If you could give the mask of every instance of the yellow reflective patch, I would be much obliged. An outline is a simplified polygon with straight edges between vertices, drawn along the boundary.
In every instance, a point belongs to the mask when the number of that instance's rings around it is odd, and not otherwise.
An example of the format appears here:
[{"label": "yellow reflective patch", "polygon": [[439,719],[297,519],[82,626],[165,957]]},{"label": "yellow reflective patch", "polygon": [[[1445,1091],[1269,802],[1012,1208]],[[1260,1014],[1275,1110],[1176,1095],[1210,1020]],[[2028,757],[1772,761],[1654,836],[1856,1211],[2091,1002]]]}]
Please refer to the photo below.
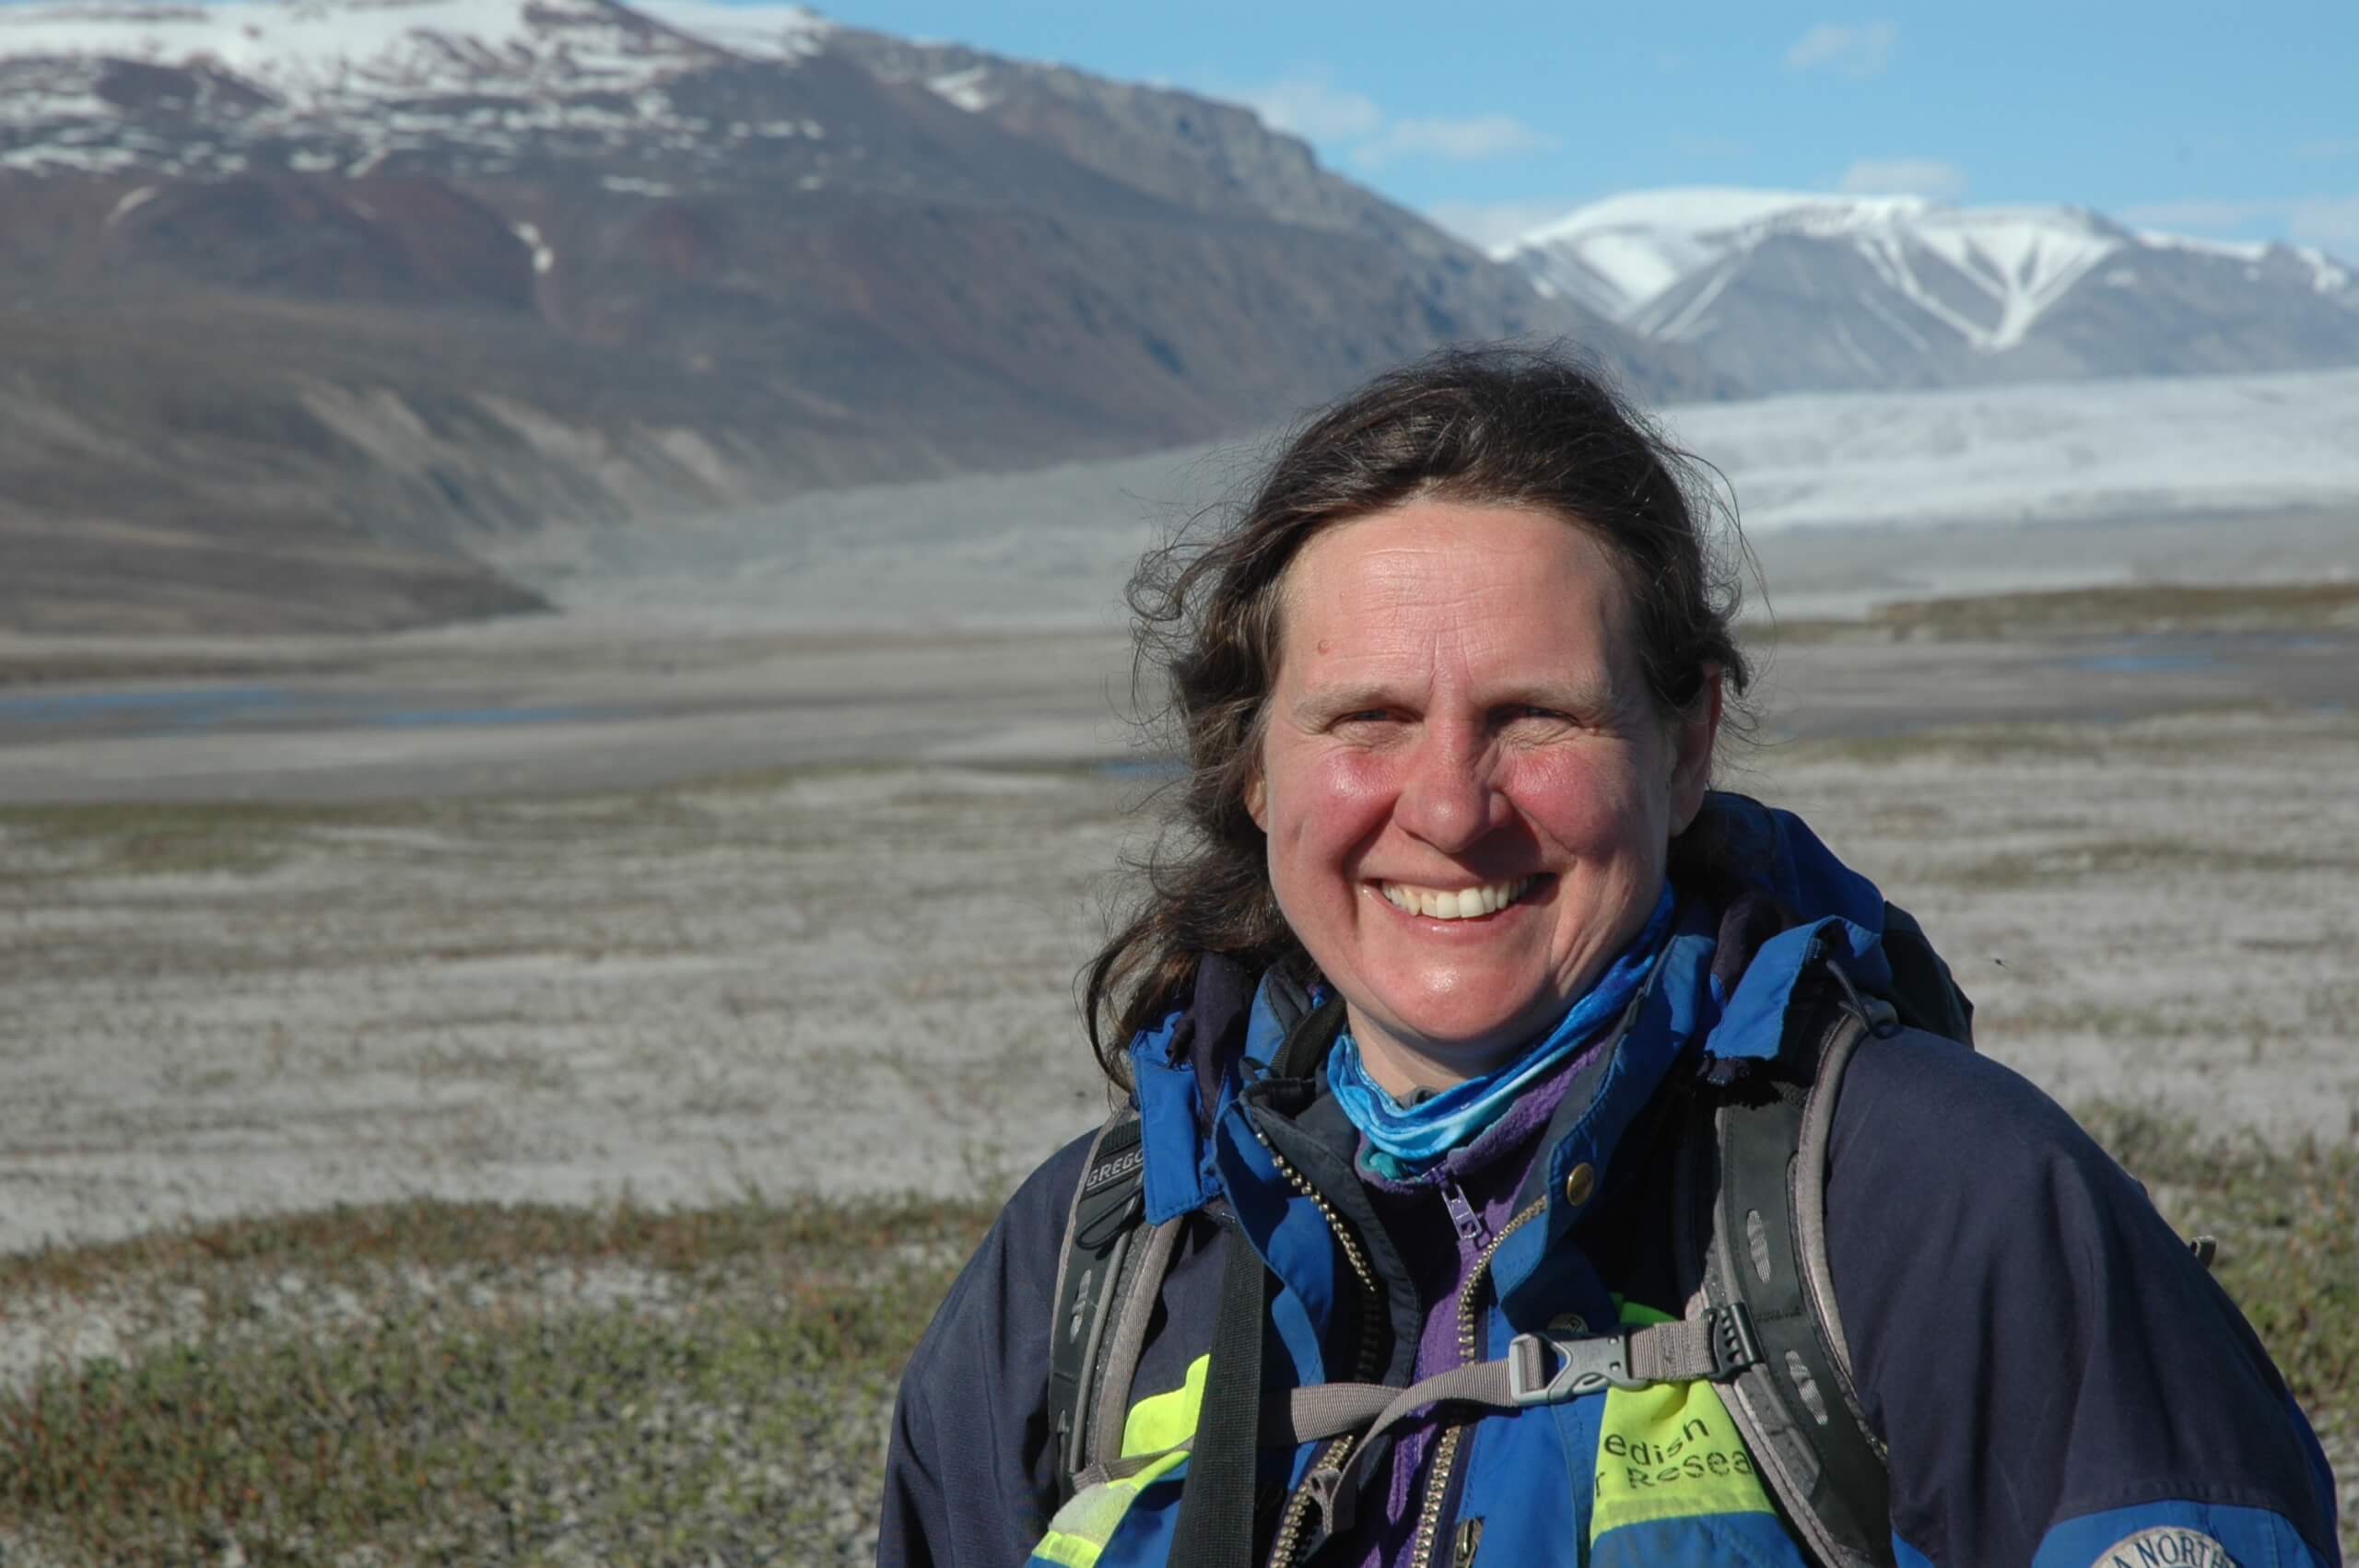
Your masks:
[{"label": "yellow reflective patch", "polygon": [[[1609,1388],[1604,1400],[1590,1533],[1592,1545],[1606,1532],[1623,1525],[1696,1515],[1773,1511],[1767,1494],[1715,1385],[1696,1379],[1635,1389]],[[1624,1302],[1620,1316],[1625,1327],[1670,1320],[1670,1315]]]},{"label": "yellow reflective patch", "polygon": [[1181,1387],[1134,1403],[1125,1419],[1121,1454],[1126,1458],[1154,1456],[1131,1475],[1082,1489],[1057,1512],[1047,1532],[1032,1550],[1031,1560],[1069,1568],[1093,1568],[1142,1490],[1182,1464],[1198,1422],[1210,1355],[1196,1358],[1186,1370]]},{"label": "yellow reflective patch", "polygon": [[1187,1367],[1181,1387],[1140,1401],[1132,1407],[1125,1420],[1121,1453],[1125,1456],[1156,1453],[1189,1441],[1196,1430],[1209,1363],[1209,1354],[1198,1357]]},{"label": "yellow reflective patch", "polygon": [[1062,1565],[1062,1568],[1093,1568],[1103,1550],[1104,1542],[1094,1542],[1058,1532],[1052,1529],[1034,1548],[1031,1556],[1034,1561]]},{"label": "yellow reflective patch", "polygon": [[1093,1568],[1143,1488],[1177,1467],[1187,1456],[1182,1452],[1162,1455],[1133,1476],[1084,1489],[1057,1512],[1048,1531],[1032,1550],[1032,1559],[1071,1568]]}]

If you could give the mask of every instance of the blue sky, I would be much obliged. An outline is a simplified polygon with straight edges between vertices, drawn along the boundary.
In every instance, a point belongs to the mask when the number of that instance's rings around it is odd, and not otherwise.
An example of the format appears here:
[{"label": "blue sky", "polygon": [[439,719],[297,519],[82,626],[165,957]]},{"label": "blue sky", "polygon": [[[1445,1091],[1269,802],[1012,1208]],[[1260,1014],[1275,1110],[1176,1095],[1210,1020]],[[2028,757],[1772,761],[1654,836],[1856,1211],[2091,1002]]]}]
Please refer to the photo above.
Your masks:
[{"label": "blue sky", "polygon": [[1478,240],[1504,235],[1615,191],[1675,184],[1737,184],[1816,190],[1909,191],[1973,204],[2080,203],[2133,223],[2224,238],[2293,238],[2359,261],[2359,0],[2310,4],[2083,3],[2014,0],[1848,10],[1737,5],[1408,4],[1396,0],[1191,0],[1183,6],[1081,0],[838,0],[820,8],[839,20],[908,36],[954,39],[993,52],[1179,86],[1250,103],[1312,142],[1327,164]]}]

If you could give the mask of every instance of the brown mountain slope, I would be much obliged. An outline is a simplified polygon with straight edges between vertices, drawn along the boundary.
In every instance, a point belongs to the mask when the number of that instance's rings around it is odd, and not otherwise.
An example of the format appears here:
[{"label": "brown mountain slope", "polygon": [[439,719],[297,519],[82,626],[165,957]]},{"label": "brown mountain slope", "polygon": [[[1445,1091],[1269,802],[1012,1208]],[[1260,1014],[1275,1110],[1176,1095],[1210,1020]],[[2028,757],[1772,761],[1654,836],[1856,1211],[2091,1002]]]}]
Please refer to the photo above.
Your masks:
[{"label": "brown mountain slope", "polygon": [[[1181,444],[1280,419],[1366,374],[1447,340],[1572,334],[1653,395],[1724,391],[1682,350],[1651,350],[1335,176],[1240,110],[1182,95],[839,30],[818,53],[780,61],[675,43],[612,6],[665,63],[656,87],[400,91],[321,108],[200,65],[83,61],[107,110],[64,127],[0,122],[0,627],[386,626],[528,605],[469,556],[487,534],[540,527],[633,526],[838,484],[990,470]],[[0,110],[31,64],[0,61]],[[988,85],[988,100],[941,88],[955,72]]]}]

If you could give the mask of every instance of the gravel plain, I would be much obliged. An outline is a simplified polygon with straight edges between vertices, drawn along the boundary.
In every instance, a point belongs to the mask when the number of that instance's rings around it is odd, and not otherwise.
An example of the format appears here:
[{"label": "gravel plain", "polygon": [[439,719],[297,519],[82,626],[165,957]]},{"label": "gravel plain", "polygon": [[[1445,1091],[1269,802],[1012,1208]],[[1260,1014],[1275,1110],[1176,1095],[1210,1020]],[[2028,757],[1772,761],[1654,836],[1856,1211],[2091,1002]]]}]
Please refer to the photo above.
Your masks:
[{"label": "gravel plain", "polygon": [[[180,1221],[407,1196],[700,1203],[746,1192],[971,1192],[1001,1187],[1102,1114],[1103,1092],[1078,1031],[1072,984],[1145,836],[1155,774],[1102,763],[829,765],[635,790],[397,802],[18,806],[0,823],[0,1250],[109,1237]],[[2246,706],[2114,722],[1982,723],[1771,742],[1731,750],[1724,782],[1803,812],[1837,849],[1919,914],[1978,1002],[1980,1044],[2065,1098],[2150,1100],[2272,1136],[2359,1134],[2359,713]]]}]

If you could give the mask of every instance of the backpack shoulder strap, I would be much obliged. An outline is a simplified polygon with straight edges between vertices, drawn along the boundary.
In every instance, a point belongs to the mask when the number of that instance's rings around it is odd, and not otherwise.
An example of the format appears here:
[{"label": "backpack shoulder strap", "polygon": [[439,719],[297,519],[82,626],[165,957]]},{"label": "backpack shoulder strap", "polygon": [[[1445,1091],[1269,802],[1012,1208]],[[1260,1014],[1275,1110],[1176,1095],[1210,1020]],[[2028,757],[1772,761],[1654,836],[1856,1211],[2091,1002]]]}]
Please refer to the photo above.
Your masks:
[{"label": "backpack shoulder strap", "polygon": [[1894,1014],[1884,1003],[1863,1001],[1831,965],[1820,990],[1824,1000],[1787,1039],[1775,1076],[1698,1097],[1680,1157],[1682,1252],[1701,1270],[1688,1316],[1743,1307],[1753,1322],[1763,1358],[1723,1387],[1725,1404],[1790,1522],[1818,1562],[1849,1568],[1893,1564],[1885,1451],[1860,1410],[1826,1260],[1825,1214],[1826,1147],[1844,1069],[1860,1040],[1891,1030]]},{"label": "backpack shoulder strap", "polygon": [[1124,1107],[1109,1117],[1091,1147],[1071,1205],[1052,1300],[1048,1410],[1056,1456],[1060,1504],[1102,1473],[1120,1453],[1125,1407],[1158,1289],[1183,1220],[1144,1227],[1143,1140],[1136,1112]]}]

